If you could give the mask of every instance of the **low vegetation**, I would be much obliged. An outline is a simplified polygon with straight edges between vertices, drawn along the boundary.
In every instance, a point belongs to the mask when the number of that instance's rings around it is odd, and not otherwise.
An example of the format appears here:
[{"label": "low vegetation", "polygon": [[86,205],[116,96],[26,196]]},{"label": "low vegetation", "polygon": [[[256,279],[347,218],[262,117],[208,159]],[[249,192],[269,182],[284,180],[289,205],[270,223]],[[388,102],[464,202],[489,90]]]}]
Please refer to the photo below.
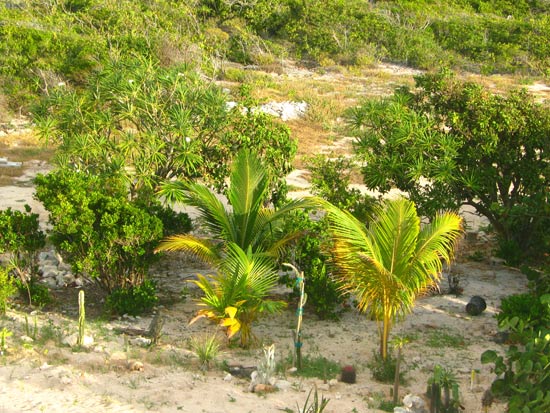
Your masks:
[{"label": "low vegetation", "polygon": [[[448,68],[484,74],[514,73],[528,83],[532,76],[550,76],[550,6],[546,0],[459,0],[448,1],[270,0],[241,1],[211,0],[141,2],[97,0],[35,2],[16,0],[0,4],[0,110],[29,114],[55,170],[35,178],[36,196],[49,213],[48,231],[42,232],[36,213],[0,210],[0,251],[6,259],[0,268],[0,316],[9,311],[16,291],[32,306],[42,308],[54,299],[41,281],[36,254],[48,244],[62,255],[74,273],[93,281],[106,295],[102,314],[134,316],[156,308],[159,287],[148,273],[153,264],[174,258],[173,251],[189,253],[210,265],[210,273],[192,280],[200,292],[196,318],[207,318],[245,349],[255,344],[253,329],[260,318],[279,312],[296,297],[273,296],[285,261],[306,279],[301,304],[323,319],[336,319],[352,304],[379,323],[379,350],[368,367],[375,378],[399,385],[401,355],[393,356],[388,346],[393,323],[411,311],[418,296],[440,279],[443,263],[449,263],[464,228],[456,211],[465,204],[487,219],[498,240],[498,252],[510,265],[525,263],[532,291],[503,299],[497,321],[513,343],[504,355],[489,349],[480,360],[495,366],[494,395],[508,399],[509,412],[548,411],[550,404],[548,373],[549,326],[548,223],[550,109],[522,89],[496,93],[475,82],[466,82]],[[280,73],[287,57],[325,73],[363,73],[382,61],[428,70],[411,81],[402,81],[391,95],[372,100],[371,91],[337,92],[339,79],[322,86],[310,78],[297,85],[262,72]],[[458,412],[460,401],[456,379],[450,370],[436,365],[427,391],[437,411]],[[265,96],[304,100],[311,105],[306,119],[287,124],[254,109]],[[285,178],[298,162],[309,170],[314,198],[289,200]],[[304,355],[298,374],[327,380],[337,376],[340,366],[327,358]],[[214,333],[188,342],[205,370],[214,363],[223,345]],[[68,327],[44,323],[31,328],[26,317],[27,336],[59,344]],[[301,156],[318,151],[320,140],[331,141],[353,135],[351,153]],[[425,341],[426,347],[464,347],[464,337],[437,331]],[[356,182],[382,194],[398,188],[409,197],[383,201],[351,187]],[[314,390],[298,410],[322,412],[329,401]],[[1,324],[0,355],[8,353],[14,331]],[[198,209],[198,220],[173,210],[176,203]],[[310,142],[297,142],[294,132],[313,135]],[[274,347],[270,347],[268,371],[274,366]],[[393,88],[380,74],[385,91]],[[288,286],[300,286],[300,280],[290,279]]]}]

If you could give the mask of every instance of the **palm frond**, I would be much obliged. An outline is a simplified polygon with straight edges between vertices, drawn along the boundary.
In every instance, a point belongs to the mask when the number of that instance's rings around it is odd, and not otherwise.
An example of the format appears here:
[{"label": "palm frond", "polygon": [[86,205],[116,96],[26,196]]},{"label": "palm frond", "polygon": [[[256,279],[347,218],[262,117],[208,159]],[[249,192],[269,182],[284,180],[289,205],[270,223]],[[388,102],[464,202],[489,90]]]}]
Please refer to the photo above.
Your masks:
[{"label": "palm frond", "polygon": [[179,251],[190,252],[205,262],[211,264],[216,264],[220,259],[220,251],[218,246],[208,240],[195,237],[191,235],[184,234],[180,235],[176,235],[167,237],[161,241],[155,251],[155,252],[166,251]]}]

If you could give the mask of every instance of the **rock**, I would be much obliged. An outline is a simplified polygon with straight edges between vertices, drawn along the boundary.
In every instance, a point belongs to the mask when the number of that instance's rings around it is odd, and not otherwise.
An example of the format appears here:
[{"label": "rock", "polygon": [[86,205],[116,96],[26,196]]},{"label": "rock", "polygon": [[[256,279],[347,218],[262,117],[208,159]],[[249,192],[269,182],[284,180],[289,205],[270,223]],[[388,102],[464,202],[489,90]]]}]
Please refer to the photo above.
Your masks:
[{"label": "rock", "polygon": [[419,396],[413,395],[408,393],[403,400],[403,404],[407,412],[414,413],[427,413],[425,400]]},{"label": "rock", "polygon": [[35,341],[32,338],[26,335],[24,335],[20,337],[20,340],[25,343],[32,343]]},{"label": "rock", "polygon": [[146,347],[151,345],[152,341],[150,338],[140,337],[133,337],[135,338],[131,338],[129,341],[130,344],[135,345],[142,347]]},{"label": "rock", "polygon": [[[78,335],[79,334],[75,333],[70,335],[63,338],[61,343],[70,347],[75,347],[77,344],[78,339]],[[84,335],[83,340],[82,346],[87,348],[92,346],[94,342],[94,340],[92,336]]]},{"label": "rock", "polygon": [[254,386],[253,391],[255,393],[268,393],[273,392],[277,389],[275,387],[270,385],[266,384],[259,383]]},{"label": "rock", "polygon": [[292,383],[286,380],[276,380],[275,385],[276,388],[281,391],[286,391],[292,388]]},{"label": "rock", "polygon": [[226,382],[231,382],[233,380],[233,376],[229,373],[227,373],[225,377],[222,379]]},{"label": "rock", "polygon": [[402,407],[394,407],[394,408],[393,412],[396,413],[407,413],[411,412],[406,408]]},{"label": "rock", "polygon": [[333,387],[337,385],[338,384],[338,380],[336,379],[330,379],[328,383],[330,387]]},{"label": "rock", "polygon": [[495,257],[490,257],[490,264],[493,266],[501,266],[505,264],[506,262],[506,260],[501,258]]},{"label": "rock", "polygon": [[78,339],[78,337],[77,333],[73,333],[75,334],[72,334],[63,338],[62,340],[62,344],[71,347],[77,346],[76,345]]},{"label": "rock", "polygon": [[293,374],[297,373],[298,369],[296,367],[292,367],[288,369],[287,372],[289,374]]},{"label": "rock", "polygon": [[42,280],[42,283],[46,285],[49,289],[56,289],[57,287],[57,283],[55,278],[46,278]]},{"label": "rock", "polygon": [[45,362],[38,368],[41,370],[46,370],[51,368],[52,366],[50,365],[46,362]]},{"label": "rock", "polygon": [[140,372],[144,371],[144,364],[138,361],[129,361],[128,364],[128,369],[131,371],[136,371]]},{"label": "rock", "polygon": [[67,385],[72,383],[72,379],[66,376],[62,376],[60,380],[63,385]]}]

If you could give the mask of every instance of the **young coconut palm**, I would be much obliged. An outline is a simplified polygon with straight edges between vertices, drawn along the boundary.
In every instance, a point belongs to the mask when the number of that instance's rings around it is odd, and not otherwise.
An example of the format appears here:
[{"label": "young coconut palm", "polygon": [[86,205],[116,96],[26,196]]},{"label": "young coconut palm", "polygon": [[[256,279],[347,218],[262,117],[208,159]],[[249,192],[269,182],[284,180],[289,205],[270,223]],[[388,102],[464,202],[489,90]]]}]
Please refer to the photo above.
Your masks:
[{"label": "young coconut palm", "polygon": [[275,257],[287,243],[299,236],[301,232],[294,232],[283,234],[280,228],[287,215],[296,209],[314,206],[312,200],[306,199],[291,201],[276,210],[265,205],[269,197],[269,184],[267,172],[253,152],[242,150],[237,156],[232,169],[227,196],[229,208],[206,186],[197,183],[173,182],[165,184],[159,194],[171,202],[179,202],[196,207],[199,211],[201,221],[212,236],[212,240],[200,238],[187,234],[168,237],[159,245],[158,250],[166,251],[173,250],[183,250],[193,253],[206,262],[215,265],[222,257],[227,244],[234,243],[245,251],[250,247],[253,252],[263,251]]},{"label": "young coconut palm", "polygon": [[234,243],[228,243],[226,254],[217,264],[218,274],[208,277],[198,275],[198,280],[192,281],[203,290],[204,295],[200,300],[205,309],[200,310],[191,323],[202,317],[206,317],[227,328],[228,339],[240,332],[241,347],[247,347],[252,339],[251,326],[263,313],[273,313],[282,309],[287,304],[281,301],[273,301],[265,298],[278,283],[278,274],[273,265],[272,259],[264,254],[252,253],[251,248],[246,252]]},{"label": "young coconut palm", "polygon": [[367,227],[351,215],[328,203],[324,203],[330,222],[330,228],[333,239],[333,257],[343,284],[341,288],[357,296],[359,310],[371,313],[379,323],[380,341],[380,353],[383,359],[387,359],[389,332],[395,319],[410,312],[419,293],[439,279],[442,268],[442,261],[450,261],[457,242],[462,232],[462,220],[457,214],[449,212],[439,214],[428,224],[423,227],[413,202],[403,199],[385,201],[375,212],[373,220]]}]

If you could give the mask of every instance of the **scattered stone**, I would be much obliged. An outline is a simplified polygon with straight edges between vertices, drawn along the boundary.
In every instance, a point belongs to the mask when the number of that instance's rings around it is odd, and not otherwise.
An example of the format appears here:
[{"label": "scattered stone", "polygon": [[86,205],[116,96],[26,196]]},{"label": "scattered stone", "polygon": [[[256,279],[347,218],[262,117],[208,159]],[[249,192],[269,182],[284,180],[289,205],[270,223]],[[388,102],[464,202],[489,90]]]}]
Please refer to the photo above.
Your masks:
[{"label": "scattered stone", "polygon": [[144,364],[138,361],[129,361],[128,364],[128,369],[131,371],[135,371],[140,372],[144,371]]},{"label": "scattered stone", "polygon": [[506,261],[507,260],[497,257],[490,257],[490,264],[493,266],[501,266],[505,265]]},{"label": "scattered stone", "polygon": [[227,373],[227,374],[224,378],[223,380],[226,382],[231,382],[233,380],[233,376],[229,373]]},{"label": "scattered stone", "polygon": [[[70,347],[74,347],[77,345],[78,337],[78,333],[75,333],[70,335],[63,338],[61,343]],[[83,340],[82,347],[88,348],[93,346],[92,345],[94,344],[94,340],[92,336],[84,335]]]},{"label": "scattered stone", "polygon": [[150,338],[142,337],[133,337],[135,338],[131,338],[129,341],[130,344],[142,347],[147,347],[151,345],[152,341]]},{"label": "scattered stone", "polygon": [[[426,407],[426,403],[422,397],[410,394],[408,394],[404,397],[403,401],[404,409],[400,412],[407,413],[427,413]],[[395,408],[393,412],[395,413]]]},{"label": "scattered stone", "polygon": [[41,370],[46,370],[51,368],[52,366],[50,365],[46,362],[45,362],[38,368]]},{"label": "scattered stone", "polygon": [[63,385],[67,385],[72,383],[72,379],[66,376],[62,376],[60,380]]},{"label": "scattered stone", "polygon": [[228,371],[234,376],[244,378],[251,378],[252,373],[254,372],[256,368],[254,367],[245,367],[240,365],[236,365],[232,366],[230,365]]},{"label": "scattered stone", "polygon": [[292,387],[292,383],[286,380],[284,380],[280,379],[282,380],[276,380],[274,385],[278,390],[282,391],[286,391],[291,389]]},{"label": "scattered stone", "polygon": [[273,386],[268,384],[264,384],[260,383],[255,385],[252,391],[255,393],[270,393],[275,391],[277,389]]}]

